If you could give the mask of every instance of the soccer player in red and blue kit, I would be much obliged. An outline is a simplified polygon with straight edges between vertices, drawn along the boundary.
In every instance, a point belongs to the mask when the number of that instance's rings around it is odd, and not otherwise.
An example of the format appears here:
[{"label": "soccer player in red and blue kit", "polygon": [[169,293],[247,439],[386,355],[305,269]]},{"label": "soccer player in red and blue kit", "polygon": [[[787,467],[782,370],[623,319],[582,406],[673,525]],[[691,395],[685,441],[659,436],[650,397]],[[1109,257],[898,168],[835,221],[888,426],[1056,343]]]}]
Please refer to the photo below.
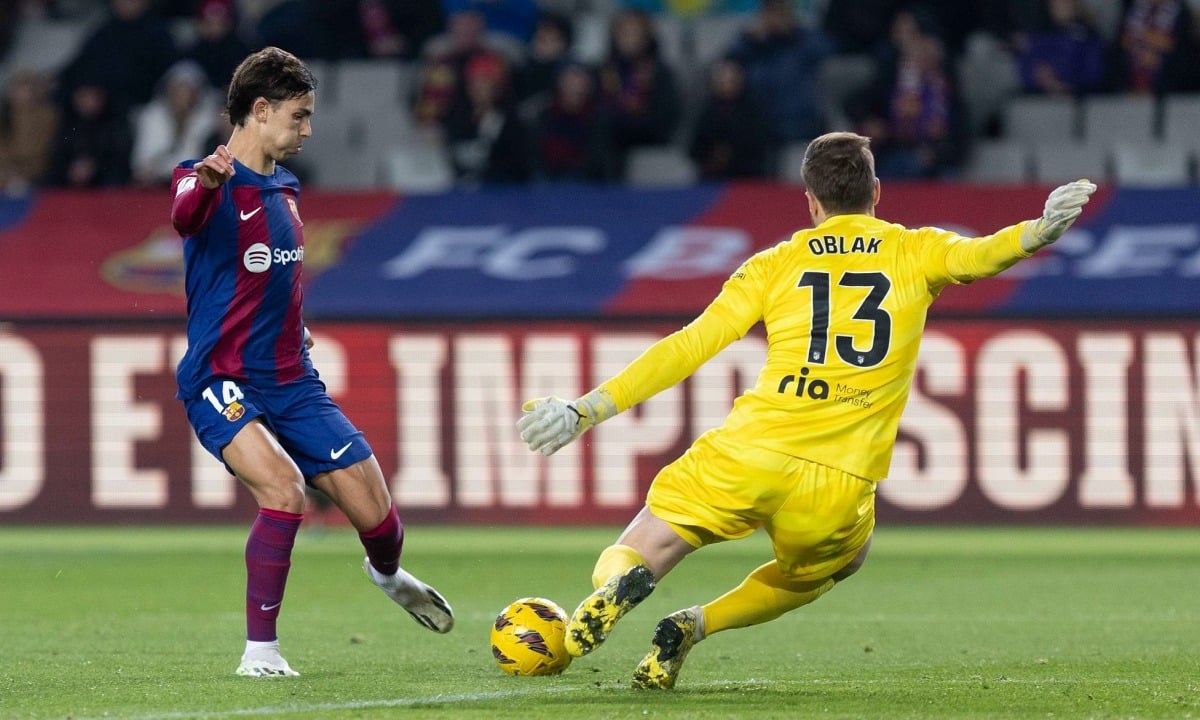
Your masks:
[{"label": "soccer player in red and blue kit", "polygon": [[276,630],[294,541],[302,519],[306,483],[328,495],[354,526],[367,553],[364,568],[370,579],[425,627],[443,634],[453,627],[452,609],[438,592],[399,567],[404,531],[379,465],[367,441],[331,399],[311,363],[308,350],[311,341],[302,319],[303,224],[299,209],[299,183],[293,174],[276,163],[296,155],[312,132],[316,80],[310,70],[293,55],[272,46],[248,56],[234,72],[225,105],[234,129],[228,142],[203,159],[185,161],[174,171],[172,223],[185,241],[188,349],[177,369],[178,393],[200,442],[248,488],[260,508],[245,548],[247,642],[236,674],[253,677],[298,676],[280,654]]}]

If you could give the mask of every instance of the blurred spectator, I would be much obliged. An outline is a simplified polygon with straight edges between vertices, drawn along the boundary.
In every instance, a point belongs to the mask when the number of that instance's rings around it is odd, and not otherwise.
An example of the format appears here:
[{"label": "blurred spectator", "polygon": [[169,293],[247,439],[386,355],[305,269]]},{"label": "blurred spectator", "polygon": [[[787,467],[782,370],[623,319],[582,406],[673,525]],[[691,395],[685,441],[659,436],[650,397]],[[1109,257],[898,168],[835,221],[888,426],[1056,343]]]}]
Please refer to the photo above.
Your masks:
[{"label": "blurred spectator", "polygon": [[32,70],[18,70],[9,78],[4,95],[0,100],[0,194],[19,195],[46,180],[50,168],[59,121],[58,110],[51,97],[48,78]]},{"label": "blurred spectator", "polygon": [[1196,17],[1184,0],[1125,0],[1119,32],[1115,45],[1115,56],[1113,64],[1115,90],[1136,93],[1161,93],[1184,92],[1200,90],[1200,44]]},{"label": "blurred spectator", "polygon": [[427,127],[441,127],[453,111],[467,104],[465,73],[466,65],[478,55],[502,57],[507,48],[487,33],[482,14],[474,11],[461,11],[447,17],[447,30],[445,35],[431,40],[426,47],[427,58],[422,65],[414,112],[418,121]]},{"label": "blurred spectator", "polygon": [[776,139],[783,143],[806,141],[820,134],[824,126],[817,95],[817,84],[820,65],[832,52],[832,43],[818,31],[801,28],[788,0],[763,0],[751,24],[734,44],[729,55],[745,69],[747,84],[751,95],[765,112]]},{"label": "blurred spectator", "polygon": [[226,86],[238,64],[252,51],[237,33],[238,18],[235,0],[202,0],[195,15],[196,39],[184,54],[203,68],[209,84],[215,88],[222,88]]},{"label": "blurred spectator", "polygon": [[324,44],[322,37],[323,30],[318,24],[316,18],[316,6],[320,3],[311,3],[306,0],[270,0],[261,10],[254,24],[254,40],[258,46],[276,46],[302,58],[319,57]]},{"label": "blurred spectator", "polygon": [[448,16],[459,12],[468,11],[478,12],[483,16],[486,29],[490,32],[504,34],[523,44],[528,43],[532,38],[539,9],[535,0],[442,0],[443,12]]},{"label": "blurred spectator", "polygon": [[[759,0],[621,0],[621,5],[655,14],[668,14],[680,17],[689,17],[753,12],[758,8]],[[817,17],[828,0],[789,0],[797,12],[804,17]],[[829,5],[839,4],[830,2]]]},{"label": "blurred spectator", "polygon": [[976,29],[995,34],[997,23],[1007,15],[1008,5],[1012,0],[911,0],[900,7],[902,9],[929,16],[939,30],[938,36],[946,62],[951,63],[962,54],[965,44]]},{"label": "blurred spectator", "polygon": [[5,58],[12,46],[18,22],[21,16],[21,3],[14,0],[0,0],[0,63]]},{"label": "blurred spectator", "polygon": [[1073,96],[1094,92],[1101,89],[1106,77],[1105,66],[1105,44],[1098,31],[1086,16],[1080,0],[1046,0],[1047,18],[1043,29],[1014,35],[1014,45],[1018,57],[1022,86],[1025,92],[1050,95]]},{"label": "blurred spectator", "polygon": [[567,63],[559,71],[549,104],[540,114],[536,143],[537,175],[543,180],[597,182],[613,179],[608,126],[600,107],[599,95],[595,73],[583,63]]},{"label": "blurred spectator", "polygon": [[880,44],[886,42],[891,21],[904,0],[855,0],[851,2],[831,2],[823,15],[822,26],[825,32],[834,44],[836,52],[847,54],[862,54],[874,52]]},{"label": "blurred spectator", "polygon": [[130,178],[130,162],[132,139],[128,116],[124,109],[118,109],[110,100],[109,91],[102,81],[87,74],[79,75],[71,92],[58,137],[52,167],[51,184],[80,188],[115,187],[127,184]]},{"label": "blurred spectator", "polygon": [[600,68],[601,92],[605,112],[610,121],[617,173],[623,173],[625,157],[631,147],[670,143],[680,117],[681,105],[673,75],[661,56],[654,25],[650,15],[641,10],[623,9],[615,13],[610,23],[608,55]]},{"label": "blurred spectator", "polygon": [[153,11],[151,0],[109,0],[109,16],[85,40],[77,53],[60,74],[60,86],[65,97],[70,97],[82,82],[81,77],[86,76],[90,84],[99,83],[105,91],[105,105],[111,109],[123,111],[150,101],[159,78],[178,57],[174,41],[164,20]]},{"label": "blurred spectator", "polygon": [[890,46],[881,55],[876,82],[848,102],[847,115],[856,123],[858,132],[871,138],[879,178],[932,178],[952,175],[961,162],[966,148],[964,132],[967,125],[962,120],[952,73],[947,63],[943,44],[932,16],[919,11],[903,10],[893,20]]},{"label": "blurred spectator", "polygon": [[165,186],[171,181],[175,166],[184,159],[204,156],[213,149],[204,144],[217,125],[219,107],[214,93],[202,68],[192,60],[181,60],[170,68],[160,82],[161,89],[155,99],[137,113],[134,128],[134,143],[131,163],[134,182],[146,186]]},{"label": "blurred spectator", "polygon": [[394,58],[412,61],[420,56],[426,41],[442,32],[443,22],[441,0],[352,0],[348,2],[316,2],[313,7],[315,23],[325,44],[320,56],[332,59],[353,58]]},{"label": "blurred spectator", "polygon": [[696,163],[701,177],[707,179],[743,178],[762,177],[768,174],[767,160],[770,144],[770,131],[757,104],[749,95],[746,88],[744,71],[738,63],[730,59],[721,59],[711,67],[709,82],[709,94],[697,122],[689,147],[689,154]]},{"label": "blurred spectator", "polygon": [[530,173],[529,155],[525,131],[513,107],[509,74],[503,58],[496,54],[479,54],[467,63],[464,74],[467,103],[455,108],[447,120],[446,146],[458,181],[461,185],[472,187],[484,184],[510,184],[528,181]]},{"label": "blurred spectator", "polygon": [[516,73],[516,95],[524,116],[535,117],[547,105],[553,92],[560,69],[568,59],[574,36],[572,22],[568,16],[548,11],[539,15],[526,60]]}]

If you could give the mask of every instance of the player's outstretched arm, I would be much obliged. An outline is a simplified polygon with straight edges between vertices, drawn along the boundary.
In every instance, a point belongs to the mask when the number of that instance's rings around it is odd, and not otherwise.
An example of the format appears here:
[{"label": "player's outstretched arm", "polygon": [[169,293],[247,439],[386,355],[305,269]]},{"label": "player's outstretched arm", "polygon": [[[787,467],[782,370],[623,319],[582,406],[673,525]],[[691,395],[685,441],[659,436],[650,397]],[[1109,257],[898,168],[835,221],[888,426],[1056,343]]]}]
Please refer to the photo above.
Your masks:
[{"label": "player's outstretched arm", "polygon": [[1021,235],[1021,245],[1024,252],[1031,253],[1059,239],[1080,215],[1083,207],[1097,188],[1095,184],[1085,180],[1078,180],[1055,188],[1047,198],[1042,216],[1025,227]]}]

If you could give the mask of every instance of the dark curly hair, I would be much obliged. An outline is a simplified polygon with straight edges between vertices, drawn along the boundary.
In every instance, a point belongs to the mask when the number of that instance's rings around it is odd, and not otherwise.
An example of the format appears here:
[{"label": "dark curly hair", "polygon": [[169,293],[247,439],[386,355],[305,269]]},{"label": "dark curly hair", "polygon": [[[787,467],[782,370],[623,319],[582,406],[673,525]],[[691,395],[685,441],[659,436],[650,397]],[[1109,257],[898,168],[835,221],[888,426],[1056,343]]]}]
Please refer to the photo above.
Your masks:
[{"label": "dark curly hair", "polygon": [[301,97],[315,90],[317,81],[310,69],[294,55],[276,47],[267,47],[246,57],[234,71],[227,93],[226,110],[232,124],[242,126],[256,99],[262,97],[274,104],[286,100]]}]

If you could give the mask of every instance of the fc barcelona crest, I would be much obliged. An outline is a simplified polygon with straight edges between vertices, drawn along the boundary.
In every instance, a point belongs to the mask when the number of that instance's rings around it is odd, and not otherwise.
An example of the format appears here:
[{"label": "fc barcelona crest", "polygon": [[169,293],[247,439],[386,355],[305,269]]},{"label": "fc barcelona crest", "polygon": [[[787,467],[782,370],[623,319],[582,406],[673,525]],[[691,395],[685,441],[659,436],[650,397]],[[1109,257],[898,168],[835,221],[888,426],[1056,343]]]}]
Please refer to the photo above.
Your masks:
[{"label": "fc barcelona crest", "polygon": [[234,422],[240,419],[245,413],[245,408],[240,402],[234,401],[225,407],[222,413],[229,422]]}]

